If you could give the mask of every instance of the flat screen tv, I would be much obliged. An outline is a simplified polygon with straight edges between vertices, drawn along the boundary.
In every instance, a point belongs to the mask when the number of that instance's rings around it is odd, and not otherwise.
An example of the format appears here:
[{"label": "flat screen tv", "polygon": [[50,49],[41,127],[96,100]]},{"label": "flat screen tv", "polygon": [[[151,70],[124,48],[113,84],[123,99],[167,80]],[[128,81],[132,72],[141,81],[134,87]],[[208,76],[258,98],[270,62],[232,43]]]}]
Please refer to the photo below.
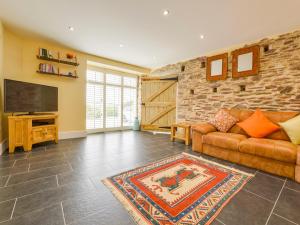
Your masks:
[{"label": "flat screen tv", "polygon": [[58,88],[56,87],[49,86],[31,83],[23,82],[14,80],[4,79],[4,110],[6,113],[27,112],[31,113],[40,112],[53,112],[58,111]]}]

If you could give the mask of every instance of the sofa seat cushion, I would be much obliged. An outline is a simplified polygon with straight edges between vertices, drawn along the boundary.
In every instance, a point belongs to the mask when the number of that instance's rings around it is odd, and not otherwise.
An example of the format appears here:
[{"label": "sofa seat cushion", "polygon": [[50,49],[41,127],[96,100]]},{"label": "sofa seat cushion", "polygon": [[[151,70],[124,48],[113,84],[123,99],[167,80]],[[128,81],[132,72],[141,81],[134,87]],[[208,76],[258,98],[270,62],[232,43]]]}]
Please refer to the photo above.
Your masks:
[{"label": "sofa seat cushion", "polygon": [[250,138],[242,141],[239,146],[239,151],[245,153],[272,159],[280,161],[285,162],[296,164],[297,156],[297,145],[292,144],[291,142],[280,140],[265,139],[255,138]]},{"label": "sofa seat cushion", "polygon": [[242,140],[246,140],[248,138],[244,135],[232,133],[214,132],[210,133],[207,133],[209,134],[203,136],[203,143],[228,149],[237,151],[239,148],[239,144]]}]

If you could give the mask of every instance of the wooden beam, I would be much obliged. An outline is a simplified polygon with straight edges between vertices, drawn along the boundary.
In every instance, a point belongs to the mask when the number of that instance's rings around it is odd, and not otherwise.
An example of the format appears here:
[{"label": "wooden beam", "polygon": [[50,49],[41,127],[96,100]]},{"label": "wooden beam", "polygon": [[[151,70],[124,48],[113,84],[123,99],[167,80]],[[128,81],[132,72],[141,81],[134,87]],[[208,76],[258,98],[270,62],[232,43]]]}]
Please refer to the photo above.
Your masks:
[{"label": "wooden beam", "polygon": [[162,117],[163,116],[169,112],[176,108],[176,105],[171,105],[173,106],[170,106],[158,114],[156,115],[148,121],[147,120],[147,124],[151,124]]},{"label": "wooden beam", "polygon": [[142,81],[146,81],[161,80],[176,80],[177,82],[178,78],[178,75],[174,74],[170,74],[172,75],[159,76],[155,76],[149,77],[151,76],[146,76],[141,78]]},{"label": "wooden beam", "polygon": [[178,82],[175,81],[173,82],[168,83],[161,88],[148,98],[145,102],[151,102],[153,100],[163,92]]},{"label": "wooden beam", "polygon": [[148,130],[157,131],[168,131],[169,133],[170,129],[171,128],[166,128],[167,126],[150,125],[149,125],[141,125],[141,130],[144,131],[150,131]]},{"label": "wooden beam", "polygon": [[145,102],[141,104],[148,107],[166,107],[171,105],[175,105],[177,103],[175,102]]}]

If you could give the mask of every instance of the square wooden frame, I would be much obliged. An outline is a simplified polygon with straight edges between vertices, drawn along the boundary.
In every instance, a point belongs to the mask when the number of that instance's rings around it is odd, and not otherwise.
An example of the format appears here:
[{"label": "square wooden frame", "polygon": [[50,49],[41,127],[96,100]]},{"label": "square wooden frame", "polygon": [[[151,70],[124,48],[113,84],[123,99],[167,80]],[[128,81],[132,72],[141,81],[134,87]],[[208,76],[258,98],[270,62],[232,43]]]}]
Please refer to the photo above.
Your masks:
[{"label": "square wooden frame", "polygon": [[[216,56],[207,57],[206,62],[207,67],[206,72],[206,79],[209,81],[225,80],[227,79],[228,67],[228,53],[222,53],[224,54],[214,55]],[[222,75],[216,76],[211,76],[211,62],[216,60],[220,60],[221,59],[222,61]]]},{"label": "square wooden frame", "polygon": [[[255,46],[246,47],[244,48],[238,49],[232,52],[232,77],[235,78],[244,77],[249,76],[258,75],[259,71],[260,57],[260,47],[259,45],[255,45]],[[253,52],[252,66],[252,70],[238,72],[238,56],[241,55],[249,53]]]}]

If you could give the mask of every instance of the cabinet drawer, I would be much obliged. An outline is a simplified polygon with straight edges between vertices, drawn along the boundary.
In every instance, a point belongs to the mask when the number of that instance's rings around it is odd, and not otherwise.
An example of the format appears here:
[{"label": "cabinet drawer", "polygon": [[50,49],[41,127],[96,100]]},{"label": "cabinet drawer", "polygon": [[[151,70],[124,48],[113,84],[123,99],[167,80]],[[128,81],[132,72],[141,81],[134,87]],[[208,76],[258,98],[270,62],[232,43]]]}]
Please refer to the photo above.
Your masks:
[{"label": "cabinet drawer", "polygon": [[54,126],[44,126],[42,127],[33,127],[32,130],[32,141],[33,143],[37,143],[45,141],[55,140],[56,134],[56,127]]}]

